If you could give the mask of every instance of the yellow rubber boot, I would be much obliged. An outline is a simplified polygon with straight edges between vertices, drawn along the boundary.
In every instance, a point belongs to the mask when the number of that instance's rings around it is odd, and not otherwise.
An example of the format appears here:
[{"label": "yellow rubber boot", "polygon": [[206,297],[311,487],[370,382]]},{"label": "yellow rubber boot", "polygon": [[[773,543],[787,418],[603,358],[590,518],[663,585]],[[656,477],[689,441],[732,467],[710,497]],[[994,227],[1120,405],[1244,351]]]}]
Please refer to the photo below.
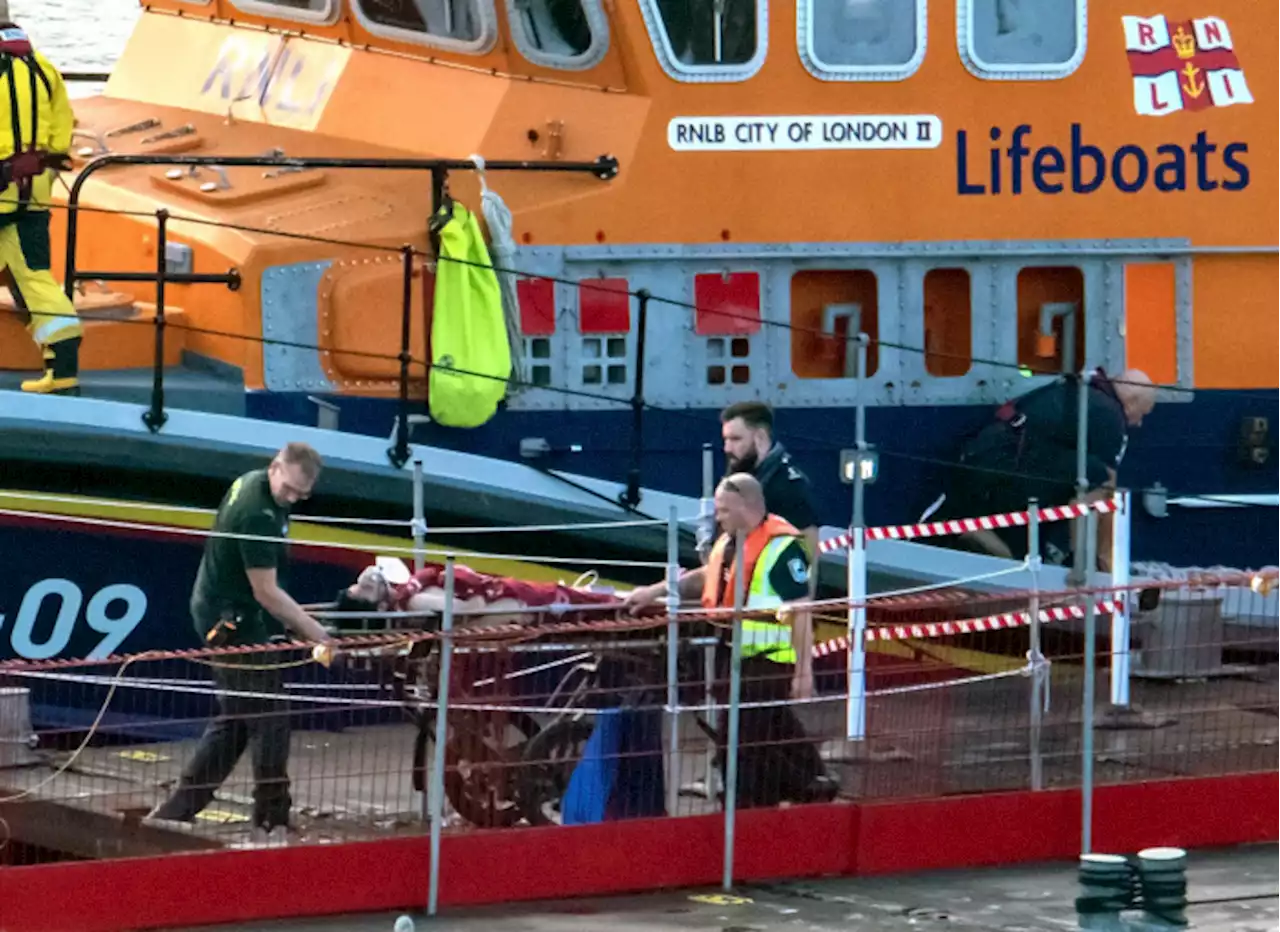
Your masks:
[{"label": "yellow rubber boot", "polygon": [[22,391],[38,394],[60,394],[79,395],[78,364],[78,351],[81,338],[72,338],[44,348],[45,368],[44,374],[38,379],[27,380],[21,383]]}]

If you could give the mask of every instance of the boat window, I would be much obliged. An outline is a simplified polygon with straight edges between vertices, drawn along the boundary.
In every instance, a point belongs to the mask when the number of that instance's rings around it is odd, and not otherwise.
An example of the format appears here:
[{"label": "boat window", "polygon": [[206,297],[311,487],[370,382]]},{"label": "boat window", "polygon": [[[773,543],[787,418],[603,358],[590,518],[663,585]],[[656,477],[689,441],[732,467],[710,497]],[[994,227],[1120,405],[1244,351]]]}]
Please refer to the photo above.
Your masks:
[{"label": "boat window", "polygon": [[675,79],[689,81],[744,80],[757,72],[762,64],[766,50],[766,0],[641,0],[642,13],[660,62],[667,73]]},{"label": "boat window", "polygon": [[268,16],[282,16],[316,23],[327,24],[335,21],[338,10],[338,0],[232,0],[235,6],[246,12]]},{"label": "boat window", "polygon": [[608,44],[608,21],[598,0],[506,0],[507,13],[515,43],[521,54],[534,64],[561,69],[582,69],[594,66],[603,56]]},{"label": "boat window", "polygon": [[867,351],[867,376],[874,375],[878,367],[878,282],[874,272],[865,269],[801,271],[793,275],[791,284],[792,370],[799,378],[854,378],[857,373],[857,332],[866,332],[870,340]]},{"label": "boat window", "polygon": [[353,8],[361,25],[375,35],[473,53],[482,54],[491,48],[496,40],[496,24],[491,0],[355,0]]},{"label": "boat window", "polygon": [[1042,79],[1063,77],[1073,72],[1083,60],[1086,42],[1086,0],[958,0],[958,43],[961,56],[972,73],[987,79]]},{"label": "boat window", "polygon": [[923,283],[925,369],[932,376],[951,377],[962,376],[969,371],[972,360],[972,316],[970,275],[967,270],[960,268],[940,268],[927,271]]},{"label": "boat window", "polygon": [[800,0],[797,19],[797,39],[801,58],[809,72],[824,80],[901,80],[915,72],[924,59],[926,40],[927,0]]},{"label": "boat window", "polygon": [[1040,373],[1080,370],[1084,366],[1085,333],[1084,277],[1081,268],[1068,267],[1025,267],[1020,270],[1017,279],[1018,332],[1018,363]]}]

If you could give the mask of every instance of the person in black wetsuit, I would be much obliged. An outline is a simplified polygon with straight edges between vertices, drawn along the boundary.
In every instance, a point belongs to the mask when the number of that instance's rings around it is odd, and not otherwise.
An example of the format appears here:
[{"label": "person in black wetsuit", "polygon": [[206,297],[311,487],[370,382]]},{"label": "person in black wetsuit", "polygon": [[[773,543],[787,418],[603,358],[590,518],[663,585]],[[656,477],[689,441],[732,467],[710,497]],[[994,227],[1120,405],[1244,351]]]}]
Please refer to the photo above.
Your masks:
[{"label": "person in black wetsuit", "polygon": [[[1069,376],[1034,390],[1000,407],[994,419],[964,444],[958,465],[951,470],[947,490],[921,520],[948,520],[1024,511],[1033,496],[1041,507],[1066,505],[1077,498],[1078,382]],[[1116,486],[1118,471],[1128,446],[1130,428],[1139,426],[1155,405],[1155,388],[1144,372],[1130,369],[1114,380],[1099,368],[1089,375],[1086,475],[1089,490],[1085,500],[1096,500],[1112,493]],[[1023,559],[1027,554],[1027,531],[1023,526],[940,538],[938,542],[1012,559]],[[1041,556],[1050,563],[1062,565],[1071,562],[1071,522],[1061,521],[1041,525]],[[1106,549],[1099,547],[1100,568],[1107,569]]]}]

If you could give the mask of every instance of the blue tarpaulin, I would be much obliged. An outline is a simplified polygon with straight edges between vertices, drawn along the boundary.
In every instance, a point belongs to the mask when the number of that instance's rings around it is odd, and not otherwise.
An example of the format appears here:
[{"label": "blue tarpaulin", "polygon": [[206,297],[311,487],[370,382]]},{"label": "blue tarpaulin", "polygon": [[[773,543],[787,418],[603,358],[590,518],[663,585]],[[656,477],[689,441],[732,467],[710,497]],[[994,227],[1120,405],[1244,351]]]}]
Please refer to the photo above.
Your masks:
[{"label": "blue tarpaulin", "polygon": [[561,804],[562,823],[566,825],[595,823],[610,819],[632,818],[665,815],[661,712],[653,710],[603,709],[597,713],[592,735],[585,746],[582,759],[574,769]]}]

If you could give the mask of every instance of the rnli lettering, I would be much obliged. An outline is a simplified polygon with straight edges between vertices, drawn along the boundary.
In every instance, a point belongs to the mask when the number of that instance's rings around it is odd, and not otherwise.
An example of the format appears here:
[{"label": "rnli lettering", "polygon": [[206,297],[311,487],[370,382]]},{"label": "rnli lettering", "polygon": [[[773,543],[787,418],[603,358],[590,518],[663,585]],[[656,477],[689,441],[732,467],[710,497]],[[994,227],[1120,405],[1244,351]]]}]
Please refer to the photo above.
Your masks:
[{"label": "rnli lettering", "polygon": [[252,120],[266,115],[270,122],[300,128],[314,128],[347,61],[347,50],[325,46],[290,45],[279,38],[235,35],[225,40],[200,89],[200,97],[223,109],[232,108],[236,118]]},{"label": "rnli lettering", "polygon": [[942,143],[942,125],[939,117],[931,115],[902,115],[832,116],[687,117],[675,117],[668,124],[668,144],[675,151],[757,151],[863,149],[933,149]]},{"label": "rnli lettering", "polygon": [[1250,184],[1250,172],[1242,157],[1249,151],[1247,143],[1233,142],[1222,145],[1209,140],[1207,131],[1200,131],[1189,145],[1170,143],[1158,146],[1153,153],[1136,144],[1124,144],[1110,152],[1086,141],[1081,124],[1072,124],[1069,149],[1065,152],[1056,145],[1030,146],[1027,142],[1033,131],[1029,124],[1015,126],[1006,143],[1003,129],[993,126],[988,134],[992,144],[984,157],[977,142],[971,153],[968,130],[956,131],[956,165],[957,193],[963,195],[1019,195],[1032,188],[1043,194],[1058,194],[1068,190],[1083,195],[1099,190],[1107,183],[1123,193],[1135,193],[1151,187],[1160,192],[1195,190],[1241,191]]}]

